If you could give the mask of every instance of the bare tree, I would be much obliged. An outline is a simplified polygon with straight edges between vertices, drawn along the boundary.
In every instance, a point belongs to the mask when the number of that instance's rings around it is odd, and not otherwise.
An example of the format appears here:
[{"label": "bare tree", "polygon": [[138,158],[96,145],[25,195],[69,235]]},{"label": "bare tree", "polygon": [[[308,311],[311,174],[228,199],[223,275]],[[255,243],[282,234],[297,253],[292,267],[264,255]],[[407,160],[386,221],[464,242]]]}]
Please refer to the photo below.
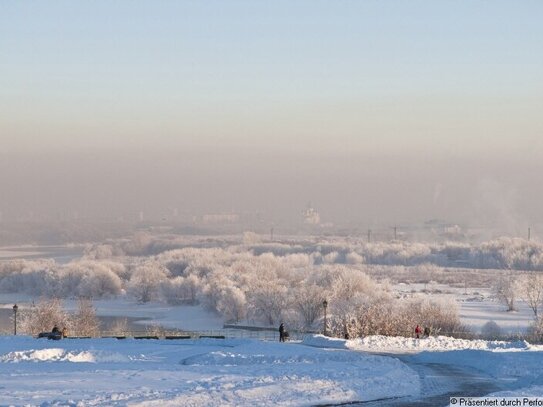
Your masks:
[{"label": "bare tree", "polygon": [[532,273],[524,275],[522,280],[520,286],[521,295],[528,305],[532,310],[534,314],[535,318],[538,318],[538,310],[541,305],[543,301],[543,275],[536,273]]},{"label": "bare tree", "polygon": [[499,301],[506,305],[508,312],[517,310],[516,305],[516,301],[518,289],[518,282],[512,271],[504,275],[499,278],[494,287],[494,291]]}]

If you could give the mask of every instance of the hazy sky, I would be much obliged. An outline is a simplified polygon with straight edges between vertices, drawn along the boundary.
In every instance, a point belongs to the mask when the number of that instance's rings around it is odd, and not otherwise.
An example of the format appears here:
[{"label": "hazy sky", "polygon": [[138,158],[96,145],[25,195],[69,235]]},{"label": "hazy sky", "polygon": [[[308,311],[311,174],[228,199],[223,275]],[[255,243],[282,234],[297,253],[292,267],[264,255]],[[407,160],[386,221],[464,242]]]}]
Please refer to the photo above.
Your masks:
[{"label": "hazy sky", "polygon": [[177,207],[181,213],[204,213],[210,211],[262,211],[274,217],[293,218],[310,200],[327,221],[415,221],[436,217],[473,222],[509,216],[522,222],[541,222],[543,134],[543,1],[530,1],[331,1],[70,1],[0,1],[0,208],[5,218],[21,211],[73,211],[91,215],[148,209],[159,211]]}]

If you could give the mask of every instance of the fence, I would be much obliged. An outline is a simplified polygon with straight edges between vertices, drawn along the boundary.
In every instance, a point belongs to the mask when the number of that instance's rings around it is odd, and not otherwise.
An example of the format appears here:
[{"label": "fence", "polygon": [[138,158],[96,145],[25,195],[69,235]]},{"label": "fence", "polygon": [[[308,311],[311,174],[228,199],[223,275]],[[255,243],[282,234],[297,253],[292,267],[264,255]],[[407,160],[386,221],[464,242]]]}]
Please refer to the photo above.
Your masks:
[{"label": "fence", "polygon": [[[100,337],[105,338],[120,338],[153,339],[187,339],[210,338],[241,339],[252,339],[264,341],[279,341],[279,332],[276,330],[265,329],[257,330],[230,328],[224,328],[222,329],[192,331],[168,330],[153,329],[138,331],[126,331],[120,332],[106,331],[100,332]],[[301,341],[306,333],[295,331],[289,333],[289,340]]]}]

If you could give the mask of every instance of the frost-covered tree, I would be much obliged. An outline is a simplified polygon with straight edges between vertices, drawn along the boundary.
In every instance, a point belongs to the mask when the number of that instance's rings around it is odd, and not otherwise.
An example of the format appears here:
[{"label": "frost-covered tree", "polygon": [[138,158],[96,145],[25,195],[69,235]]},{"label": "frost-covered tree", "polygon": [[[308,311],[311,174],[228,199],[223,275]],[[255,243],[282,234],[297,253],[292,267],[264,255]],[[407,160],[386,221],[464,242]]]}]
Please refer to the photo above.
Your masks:
[{"label": "frost-covered tree", "polygon": [[288,301],[287,293],[288,291],[286,285],[280,284],[278,281],[269,280],[265,281],[261,281],[259,285],[255,287],[249,294],[249,304],[252,315],[254,318],[265,321],[268,325],[276,325],[281,316],[283,309],[287,307]]},{"label": "frost-covered tree", "polygon": [[222,294],[217,304],[217,310],[225,317],[227,321],[234,322],[238,322],[246,317],[247,313],[247,302],[245,294],[241,289],[232,285],[228,285],[222,288]]},{"label": "frost-covered tree", "polygon": [[122,290],[122,279],[110,268],[115,266],[111,263],[104,263],[96,261],[83,261],[71,263],[59,269],[58,274],[59,277],[57,293],[64,298],[75,297],[100,298],[109,298],[114,297],[120,294]]},{"label": "frost-covered tree", "polygon": [[80,336],[90,336],[94,337],[100,334],[100,324],[96,315],[96,311],[91,299],[81,298],[78,301],[78,308],[76,313],[72,317],[71,332],[68,333]]},{"label": "frost-covered tree", "polygon": [[315,284],[302,284],[297,287],[292,289],[291,294],[291,301],[289,301],[302,318],[304,328],[310,328],[318,318],[322,317],[323,311],[322,301],[326,298],[326,291],[321,287]]},{"label": "frost-covered tree", "polygon": [[494,291],[496,296],[500,302],[504,304],[507,308],[508,312],[512,311],[516,311],[516,302],[518,290],[518,282],[516,277],[513,272],[509,272],[498,279],[494,286]]},{"label": "frost-covered tree", "polygon": [[361,264],[365,262],[365,258],[356,252],[352,251],[353,252],[348,253],[345,258],[347,264]]},{"label": "frost-covered tree", "polygon": [[528,334],[530,337],[530,341],[537,342],[542,342],[543,340],[543,318],[539,317],[534,319],[532,323],[529,327],[528,330]]},{"label": "frost-covered tree", "polygon": [[541,305],[543,301],[543,275],[534,272],[534,273],[524,275],[520,282],[519,286],[519,290],[522,297],[533,312],[535,318],[538,318],[539,313],[538,312]]},{"label": "frost-covered tree", "polygon": [[138,301],[144,303],[158,298],[159,288],[163,282],[167,279],[169,272],[164,266],[156,262],[148,262],[141,265],[137,266],[132,274],[128,285],[129,291],[136,299]]},{"label": "frost-covered tree", "polygon": [[31,335],[35,335],[41,332],[50,332],[55,325],[60,329],[66,327],[70,329],[71,322],[69,316],[62,307],[62,303],[60,299],[51,299],[40,301],[29,309],[21,310],[18,324],[20,331]]}]

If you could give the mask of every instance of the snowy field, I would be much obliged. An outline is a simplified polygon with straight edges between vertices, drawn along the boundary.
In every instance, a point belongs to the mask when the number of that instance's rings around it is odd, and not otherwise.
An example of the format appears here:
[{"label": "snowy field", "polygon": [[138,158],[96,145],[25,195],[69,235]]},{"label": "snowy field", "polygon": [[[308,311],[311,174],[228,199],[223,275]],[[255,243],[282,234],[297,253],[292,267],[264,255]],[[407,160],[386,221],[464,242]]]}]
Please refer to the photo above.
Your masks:
[{"label": "snowy field", "polygon": [[[404,338],[374,337],[349,341],[312,336],[299,343],[264,342],[252,340],[161,340],[69,339],[54,341],[24,337],[3,337],[0,341],[0,405],[27,406],[258,406],[307,406],[387,399],[404,400],[417,400],[425,397],[425,378],[417,373],[421,366],[445,366],[445,370],[476,372],[501,384],[499,395],[543,395],[543,347],[531,345],[525,342],[502,342],[468,341],[444,337],[417,340]],[[397,353],[393,355],[374,355],[367,351]]]}]

